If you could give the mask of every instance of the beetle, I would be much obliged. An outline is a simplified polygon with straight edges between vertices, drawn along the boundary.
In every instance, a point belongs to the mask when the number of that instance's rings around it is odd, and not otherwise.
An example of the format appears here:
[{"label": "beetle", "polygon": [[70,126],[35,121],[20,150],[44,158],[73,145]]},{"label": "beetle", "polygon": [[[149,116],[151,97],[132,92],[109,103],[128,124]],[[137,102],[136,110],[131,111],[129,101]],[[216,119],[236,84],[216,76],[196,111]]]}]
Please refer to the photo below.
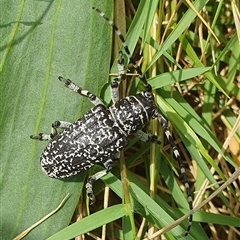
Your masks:
[{"label": "beetle", "polygon": [[[86,187],[87,194],[91,201],[90,204],[95,203],[95,197],[92,188],[94,182],[112,170],[114,160],[119,160],[120,155],[120,151],[126,147],[128,143],[127,136],[134,135],[141,140],[146,142],[150,141],[160,143],[156,135],[148,134],[142,131],[142,128],[152,119],[156,118],[159,122],[165,134],[173,152],[174,157],[178,162],[183,179],[187,194],[190,211],[189,222],[185,236],[189,233],[192,222],[193,209],[192,204],[193,200],[191,196],[190,189],[187,179],[185,170],[181,156],[167,126],[167,121],[160,113],[157,108],[151,86],[132,56],[122,34],[112,21],[102,12],[98,8],[92,7],[96,12],[107,21],[122,42],[123,47],[130,62],[137,73],[140,80],[144,86],[144,90],[134,95],[120,99],[118,91],[119,82],[126,79],[124,60],[122,51],[119,52],[119,57],[117,63],[118,73],[118,77],[113,80],[110,86],[111,92],[112,104],[108,109],[104,104],[97,96],[90,92],[81,88],[69,79],[59,77],[59,79],[66,87],[82,96],[86,97],[95,105],[85,114],[73,123],[62,121],[55,121],[52,125],[52,129],[50,134],[39,133],[38,135],[31,135],[30,138],[38,140],[50,140],[42,153],[40,158],[40,162],[42,169],[49,177],[56,178],[66,178],[87,170],[98,163],[102,163],[106,169],[96,173],[87,180]],[[58,128],[63,129],[60,133],[56,132]]]}]

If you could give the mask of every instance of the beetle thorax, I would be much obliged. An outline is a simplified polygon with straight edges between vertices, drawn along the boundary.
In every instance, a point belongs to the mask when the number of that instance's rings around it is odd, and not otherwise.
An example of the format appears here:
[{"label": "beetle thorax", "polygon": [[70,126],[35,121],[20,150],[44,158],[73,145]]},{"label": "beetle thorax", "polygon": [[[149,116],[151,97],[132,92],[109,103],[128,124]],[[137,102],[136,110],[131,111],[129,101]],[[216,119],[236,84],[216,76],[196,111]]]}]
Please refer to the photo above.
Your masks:
[{"label": "beetle thorax", "polygon": [[143,91],[133,96],[129,96],[125,98],[121,99],[114,104],[109,109],[114,119],[117,123],[119,127],[125,134],[126,135],[130,135],[137,132],[139,130],[147,123],[148,123],[151,118],[153,117],[153,113],[155,112],[155,106],[153,94],[149,92]]}]

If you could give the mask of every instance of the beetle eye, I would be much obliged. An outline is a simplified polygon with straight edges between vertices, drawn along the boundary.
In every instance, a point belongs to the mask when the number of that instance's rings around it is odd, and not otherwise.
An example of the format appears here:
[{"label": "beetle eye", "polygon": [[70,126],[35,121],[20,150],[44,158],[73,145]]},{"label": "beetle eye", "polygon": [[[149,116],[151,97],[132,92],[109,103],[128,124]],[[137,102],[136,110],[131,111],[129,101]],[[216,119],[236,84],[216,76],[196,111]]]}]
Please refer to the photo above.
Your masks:
[{"label": "beetle eye", "polygon": [[152,93],[148,92],[144,92],[145,97],[148,98],[152,99]]}]

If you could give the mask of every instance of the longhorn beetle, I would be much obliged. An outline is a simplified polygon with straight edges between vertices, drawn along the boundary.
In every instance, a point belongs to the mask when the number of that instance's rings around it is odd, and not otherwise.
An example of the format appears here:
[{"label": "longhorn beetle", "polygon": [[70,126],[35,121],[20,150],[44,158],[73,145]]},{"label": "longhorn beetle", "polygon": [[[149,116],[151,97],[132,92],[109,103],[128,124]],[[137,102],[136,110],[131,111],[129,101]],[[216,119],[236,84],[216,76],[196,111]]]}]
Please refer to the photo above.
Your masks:
[{"label": "longhorn beetle", "polygon": [[[79,94],[88,98],[95,106],[91,109],[82,117],[73,123],[62,121],[55,121],[52,125],[52,129],[50,134],[39,133],[38,135],[31,135],[30,138],[38,140],[50,140],[43,152],[40,158],[40,163],[43,170],[49,177],[56,178],[66,178],[77,174],[90,168],[98,163],[102,163],[106,169],[96,173],[87,180],[86,187],[86,191],[91,201],[90,204],[95,203],[95,198],[92,188],[93,183],[100,178],[108,173],[112,169],[114,160],[118,160],[120,155],[120,150],[127,146],[128,142],[127,137],[133,134],[141,140],[146,142],[148,141],[160,143],[155,135],[145,133],[140,129],[152,119],[157,118],[165,134],[173,152],[174,156],[178,162],[187,194],[190,211],[189,221],[185,236],[188,235],[192,222],[192,199],[182,159],[170,133],[167,127],[167,121],[159,112],[155,103],[151,85],[147,81],[145,76],[134,60],[131,54],[122,34],[110,19],[105,16],[105,14],[98,9],[93,7],[96,12],[107,21],[119,38],[128,57],[145,89],[139,93],[119,100],[118,87],[118,82],[126,79],[126,74],[124,68],[124,62],[122,50],[119,52],[119,56],[117,64],[118,70],[118,77],[111,82],[111,94],[113,105],[108,108],[106,108],[102,101],[96,96],[88,91],[78,86],[69,79],[59,77],[59,80],[69,89]],[[62,133],[57,133],[57,128],[63,129]]]}]

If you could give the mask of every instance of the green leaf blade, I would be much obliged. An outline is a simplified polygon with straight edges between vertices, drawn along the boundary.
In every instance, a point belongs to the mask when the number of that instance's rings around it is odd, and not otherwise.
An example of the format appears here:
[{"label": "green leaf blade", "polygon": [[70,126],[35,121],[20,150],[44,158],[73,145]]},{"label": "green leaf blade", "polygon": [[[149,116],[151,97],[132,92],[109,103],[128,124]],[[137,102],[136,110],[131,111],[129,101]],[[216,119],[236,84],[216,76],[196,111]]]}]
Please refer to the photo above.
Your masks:
[{"label": "green leaf blade", "polygon": [[[72,122],[80,117],[93,106],[88,100],[73,93],[64,87],[58,80],[58,76],[69,78],[82,87],[98,95],[101,87],[108,79],[111,46],[110,41],[111,28],[105,24],[92,9],[92,4],[75,1],[62,1],[43,1],[31,2],[21,1],[18,5],[14,0],[3,6],[1,22],[1,34],[4,38],[1,49],[1,103],[2,113],[0,123],[1,150],[0,169],[0,188],[1,214],[0,235],[5,239],[12,239],[50,212],[57,206],[66,194],[70,193],[70,198],[58,212],[36,228],[26,236],[26,239],[45,239],[69,224],[84,183],[85,173],[73,178],[62,180],[51,179],[42,172],[39,163],[39,158],[47,143],[30,140],[30,135],[41,132],[49,133],[53,122],[57,120]],[[98,7],[110,15],[113,6],[104,0]],[[95,53],[100,51],[100,55]]]}]

